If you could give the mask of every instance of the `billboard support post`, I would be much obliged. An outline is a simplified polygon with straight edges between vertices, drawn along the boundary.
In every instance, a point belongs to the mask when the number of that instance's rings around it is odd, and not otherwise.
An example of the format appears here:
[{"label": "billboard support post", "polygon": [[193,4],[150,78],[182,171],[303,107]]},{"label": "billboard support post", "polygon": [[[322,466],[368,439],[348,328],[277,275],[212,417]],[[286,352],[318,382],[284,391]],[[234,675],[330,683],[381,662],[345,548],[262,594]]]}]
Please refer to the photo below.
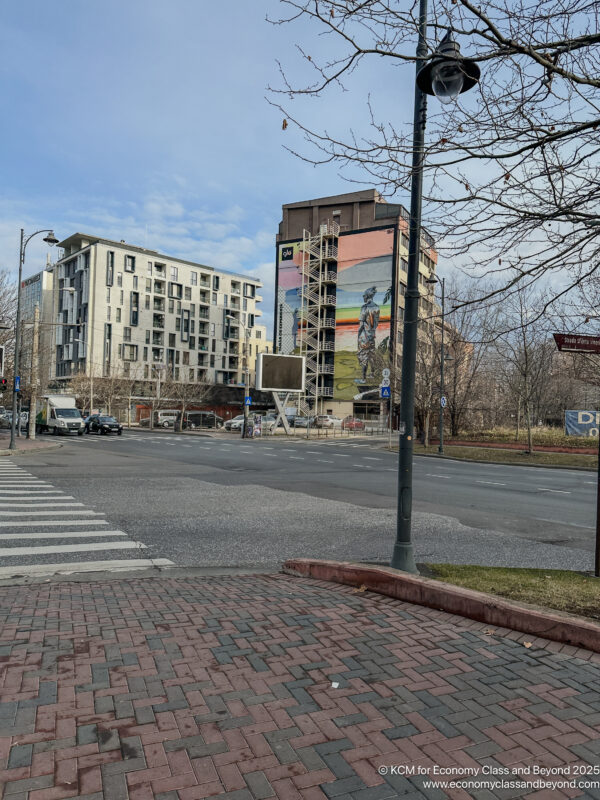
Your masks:
[{"label": "billboard support post", "polygon": [[273,392],[272,394],[275,406],[278,412],[275,424],[275,432],[278,425],[280,419],[281,419],[285,433],[289,436],[291,432],[285,411],[285,408],[289,398],[290,394],[289,392],[284,395],[283,401],[277,392]]}]

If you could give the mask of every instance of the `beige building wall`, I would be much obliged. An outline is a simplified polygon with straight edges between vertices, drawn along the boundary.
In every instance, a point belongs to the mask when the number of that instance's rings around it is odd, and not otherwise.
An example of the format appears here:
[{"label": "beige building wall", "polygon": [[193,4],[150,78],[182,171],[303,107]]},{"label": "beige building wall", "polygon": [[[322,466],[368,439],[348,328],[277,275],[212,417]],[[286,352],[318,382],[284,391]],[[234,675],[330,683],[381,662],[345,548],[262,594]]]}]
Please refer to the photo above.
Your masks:
[{"label": "beige building wall", "polygon": [[238,385],[243,383],[245,367],[245,339],[248,332],[249,368],[253,374],[256,350],[266,338],[266,328],[258,325],[261,282],[253,277],[229,273],[120,242],[76,234],[60,243],[65,255],[54,267],[55,297],[54,314],[58,323],[55,335],[56,355],[55,359],[56,379],[66,379],[81,371],[95,376],[130,375],[141,380],[155,378],[158,371],[182,382],[205,382]]}]

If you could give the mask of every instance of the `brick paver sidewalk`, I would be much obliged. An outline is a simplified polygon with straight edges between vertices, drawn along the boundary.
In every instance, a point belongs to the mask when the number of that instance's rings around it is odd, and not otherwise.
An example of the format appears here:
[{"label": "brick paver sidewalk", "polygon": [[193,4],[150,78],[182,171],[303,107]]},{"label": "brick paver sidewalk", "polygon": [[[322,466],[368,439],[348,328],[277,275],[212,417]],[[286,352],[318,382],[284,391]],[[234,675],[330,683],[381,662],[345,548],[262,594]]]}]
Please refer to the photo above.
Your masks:
[{"label": "brick paver sidewalk", "polygon": [[[515,633],[486,631],[485,626],[438,612],[332,584],[274,575],[270,576],[140,578],[80,583],[63,582],[1,588],[3,681],[0,711],[4,800],[54,800],[73,796],[90,800],[190,800],[218,795],[229,800],[257,800],[274,797],[290,800],[383,800],[387,798],[600,797],[599,789],[564,786],[576,780],[599,781],[599,776],[574,776],[576,765],[600,765],[600,656],[536,639],[528,649]],[[428,788],[435,767],[452,768],[437,780],[469,779],[467,788]],[[558,768],[562,788],[541,787],[535,767]],[[532,772],[518,778],[529,786],[501,787],[527,766]]]}]

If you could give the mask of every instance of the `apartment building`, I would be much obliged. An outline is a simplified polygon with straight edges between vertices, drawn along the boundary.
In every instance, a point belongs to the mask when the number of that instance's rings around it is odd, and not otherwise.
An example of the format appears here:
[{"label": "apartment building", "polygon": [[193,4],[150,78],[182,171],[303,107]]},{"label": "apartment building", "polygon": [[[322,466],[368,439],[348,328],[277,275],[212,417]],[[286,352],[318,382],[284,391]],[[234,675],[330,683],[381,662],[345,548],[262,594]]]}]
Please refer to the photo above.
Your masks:
[{"label": "apartment building", "polygon": [[[339,415],[379,413],[379,391],[383,368],[399,374],[401,363],[405,296],[407,281],[409,233],[408,229],[409,213],[402,205],[388,203],[375,189],[371,189],[283,205],[277,240],[274,352],[304,354],[307,366],[306,408]],[[439,311],[433,296],[433,285],[426,281],[435,276],[437,257],[434,240],[423,230],[419,263],[420,312],[425,326]]]},{"label": "apartment building", "polygon": [[243,384],[247,357],[250,382],[253,386],[256,354],[266,349],[267,331],[258,322],[262,312],[259,307],[261,282],[255,278],[180,259],[127,243],[76,232],[58,244],[62,256],[41,274],[49,290],[43,304],[45,322],[48,314],[53,323],[43,327],[42,341],[53,343],[48,376],[55,382],[67,384],[73,375],[84,372],[99,377],[130,376],[143,381],[169,374],[177,381],[213,383],[234,386]]}]

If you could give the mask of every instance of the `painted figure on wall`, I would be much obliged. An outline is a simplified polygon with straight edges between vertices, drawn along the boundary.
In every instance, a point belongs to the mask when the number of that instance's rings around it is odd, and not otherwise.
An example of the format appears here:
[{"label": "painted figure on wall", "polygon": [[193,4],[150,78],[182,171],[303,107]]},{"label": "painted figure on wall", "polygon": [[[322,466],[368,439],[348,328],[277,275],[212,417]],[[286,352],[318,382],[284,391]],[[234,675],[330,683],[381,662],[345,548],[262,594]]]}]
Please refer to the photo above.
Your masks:
[{"label": "painted figure on wall", "polygon": [[370,377],[374,378],[376,342],[376,330],[379,323],[380,309],[373,299],[377,290],[374,286],[364,291],[363,298],[364,302],[360,310],[358,332],[357,357],[362,370],[362,379],[356,379],[356,383],[366,384],[367,373],[370,368]]}]

